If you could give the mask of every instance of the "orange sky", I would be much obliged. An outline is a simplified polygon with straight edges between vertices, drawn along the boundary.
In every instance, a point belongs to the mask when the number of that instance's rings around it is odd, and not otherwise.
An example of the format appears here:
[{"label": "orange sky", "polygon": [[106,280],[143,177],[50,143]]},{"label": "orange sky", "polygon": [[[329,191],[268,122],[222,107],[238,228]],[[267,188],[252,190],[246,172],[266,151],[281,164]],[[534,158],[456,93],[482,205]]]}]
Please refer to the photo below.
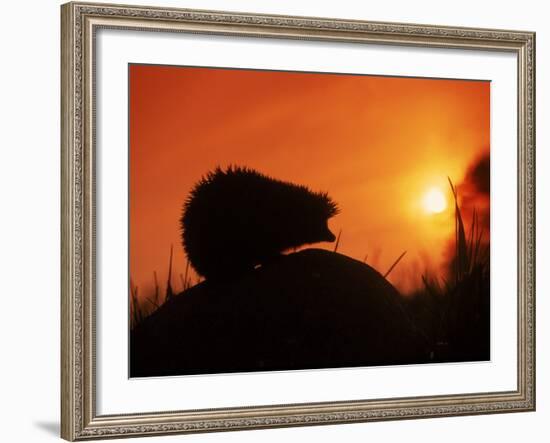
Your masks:
[{"label": "orange sky", "polygon": [[[384,273],[404,250],[407,254],[388,278],[405,293],[418,285],[421,271],[439,272],[454,226],[452,207],[439,214],[429,214],[422,207],[422,199],[428,188],[438,187],[450,198],[447,175],[459,184],[472,162],[488,152],[490,141],[490,82],[220,69],[130,65],[130,274],[141,293],[152,286],[154,270],[158,272],[161,288],[165,287],[170,246],[174,245],[174,289],[181,290],[179,274],[185,271],[185,259],[180,241],[179,222],[182,204],[192,186],[203,174],[219,165],[245,165],[277,178],[307,185],[314,190],[328,191],[341,208],[341,213],[329,221],[329,225],[335,234],[342,230],[339,252],[361,260],[368,254],[367,263]],[[333,244],[319,244],[332,250]]]}]

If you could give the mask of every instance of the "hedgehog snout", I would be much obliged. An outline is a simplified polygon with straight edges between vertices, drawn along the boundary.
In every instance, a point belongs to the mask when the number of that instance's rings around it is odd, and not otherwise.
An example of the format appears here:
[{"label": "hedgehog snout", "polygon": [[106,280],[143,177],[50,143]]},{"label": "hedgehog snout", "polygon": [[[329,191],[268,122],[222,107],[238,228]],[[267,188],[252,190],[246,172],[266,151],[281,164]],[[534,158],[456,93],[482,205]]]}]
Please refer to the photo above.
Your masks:
[{"label": "hedgehog snout", "polygon": [[321,242],[322,241],[332,242],[336,240],[336,238],[334,234],[332,233],[328,227],[325,227],[324,231],[322,234]]}]

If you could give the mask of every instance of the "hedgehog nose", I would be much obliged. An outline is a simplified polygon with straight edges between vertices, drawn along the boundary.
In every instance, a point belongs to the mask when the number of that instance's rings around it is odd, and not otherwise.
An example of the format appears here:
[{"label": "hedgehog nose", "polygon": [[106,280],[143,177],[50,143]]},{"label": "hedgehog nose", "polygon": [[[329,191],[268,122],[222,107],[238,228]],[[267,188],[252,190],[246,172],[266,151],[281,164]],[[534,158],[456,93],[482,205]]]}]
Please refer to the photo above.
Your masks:
[{"label": "hedgehog nose", "polygon": [[336,240],[336,238],[334,234],[327,228],[325,234],[324,240],[330,242],[332,242]]}]

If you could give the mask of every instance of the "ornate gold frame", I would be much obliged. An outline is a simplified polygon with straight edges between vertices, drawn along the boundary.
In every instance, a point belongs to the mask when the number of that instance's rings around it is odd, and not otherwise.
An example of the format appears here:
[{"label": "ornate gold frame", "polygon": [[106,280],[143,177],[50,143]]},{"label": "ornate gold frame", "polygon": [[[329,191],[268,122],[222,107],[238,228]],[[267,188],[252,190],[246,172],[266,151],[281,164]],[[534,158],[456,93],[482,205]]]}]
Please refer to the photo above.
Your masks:
[{"label": "ornate gold frame", "polygon": [[[62,25],[62,116],[62,225],[61,436],[70,441],[100,438],[294,426],[521,411],[535,410],[535,34],[531,32],[478,29],[296,17],[82,3],[64,4],[61,9]],[[271,406],[98,416],[95,409],[94,265],[95,236],[94,215],[94,32],[101,27],[297,39],[474,49],[514,52],[518,59],[518,380],[516,391],[457,395]]]}]

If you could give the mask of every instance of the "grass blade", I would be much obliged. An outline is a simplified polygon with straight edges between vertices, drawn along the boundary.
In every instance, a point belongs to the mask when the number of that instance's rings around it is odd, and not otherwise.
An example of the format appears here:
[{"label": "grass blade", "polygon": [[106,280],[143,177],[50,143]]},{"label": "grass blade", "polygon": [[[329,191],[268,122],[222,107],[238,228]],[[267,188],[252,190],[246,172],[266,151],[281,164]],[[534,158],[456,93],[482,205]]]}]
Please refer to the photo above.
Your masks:
[{"label": "grass blade", "polygon": [[334,250],[334,252],[337,252],[339,246],[342,230],[341,228],[338,234],[337,239]]},{"label": "grass blade", "polygon": [[399,262],[405,255],[407,251],[404,251],[396,260],[389,269],[384,275],[383,277],[386,278],[392,271]]}]

